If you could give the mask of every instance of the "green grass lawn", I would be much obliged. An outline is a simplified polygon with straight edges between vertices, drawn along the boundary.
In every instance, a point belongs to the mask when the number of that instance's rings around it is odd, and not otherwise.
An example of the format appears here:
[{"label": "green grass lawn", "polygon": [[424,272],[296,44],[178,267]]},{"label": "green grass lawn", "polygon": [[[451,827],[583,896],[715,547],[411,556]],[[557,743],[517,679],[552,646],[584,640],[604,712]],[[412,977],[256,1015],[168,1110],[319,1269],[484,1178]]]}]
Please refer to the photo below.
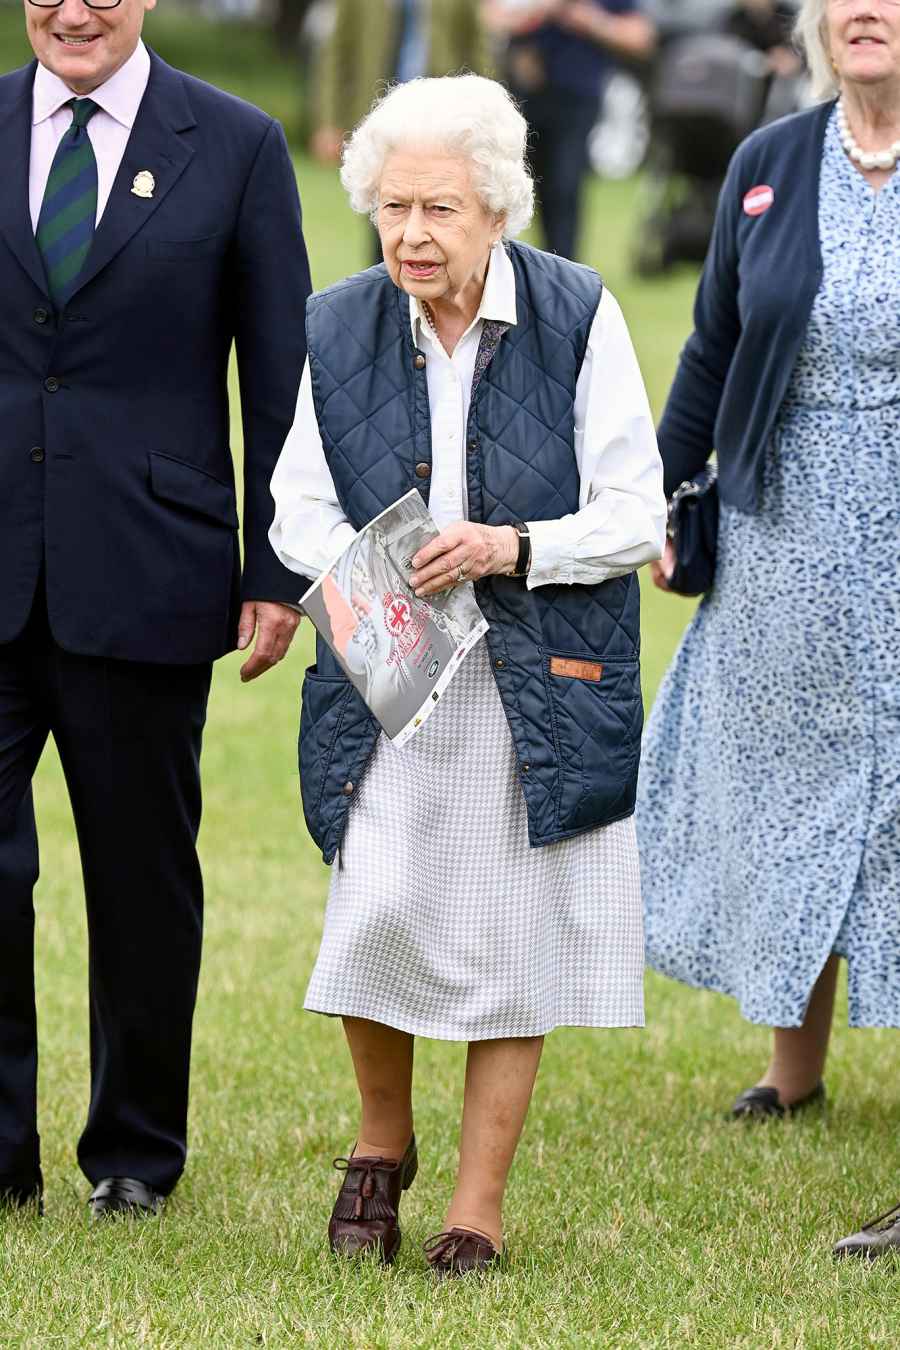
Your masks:
[{"label": "green grass lawn", "polygon": [[[302,1013],[301,1000],[320,932],[328,876],[305,835],[299,812],[295,757],[300,679],[311,645],[307,629],[283,666],[249,688],[240,687],[234,658],[217,667],[205,752],[205,818],[201,841],[207,884],[207,937],[195,1046],[190,1163],[176,1197],[162,1222],[89,1227],[73,1148],[87,1103],[86,951],[80,875],[69,809],[55,753],[46,754],[37,781],[43,872],[37,897],[41,1068],[40,1093],[47,1203],[45,1220],[16,1216],[0,1223],[0,1346],[54,1347],[494,1347],[861,1347],[896,1341],[900,1267],[832,1264],[830,1242],[898,1191],[898,1108],[890,1033],[847,1034],[843,999],[828,1080],[834,1104],[829,1116],[754,1130],[727,1125],[722,1112],[735,1092],[753,1081],[766,1058],[767,1034],[743,1024],[730,1002],[648,977],[648,1028],[642,1032],[562,1031],[550,1036],[533,1109],[514,1172],[507,1209],[509,1266],[485,1281],[434,1288],[425,1272],[419,1244],[439,1227],[452,1182],[464,1049],[422,1041],[417,1066],[417,1107],[422,1169],[403,1207],[405,1243],[395,1270],[349,1267],[325,1256],[323,1237],[338,1178],[328,1163],[353,1144],[356,1102],[339,1024]],[[688,271],[661,284],[635,283],[624,270],[634,191],[630,185],[595,186],[586,250],[623,303],[657,409],[687,328],[694,275]],[[300,158],[297,165],[317,286],[365,262],[365,229],[346,209],[333,175]],[[691,609],[689,604],[649,592],[644,613],[644,675],[650,699]]]}]

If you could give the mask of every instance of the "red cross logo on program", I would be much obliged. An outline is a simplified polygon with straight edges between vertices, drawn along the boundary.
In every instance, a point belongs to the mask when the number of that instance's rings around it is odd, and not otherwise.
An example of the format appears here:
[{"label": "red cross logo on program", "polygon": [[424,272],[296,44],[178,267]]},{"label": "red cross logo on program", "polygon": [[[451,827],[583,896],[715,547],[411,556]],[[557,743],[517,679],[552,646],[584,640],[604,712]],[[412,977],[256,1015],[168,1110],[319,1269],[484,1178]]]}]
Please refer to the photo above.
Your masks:
[{"label": "red cross logo on program", "polygon": [[387,628],[393,635],[400,636],[408,626],[412,617],[409,604],[403,597],[399,597],[389,593],[385,598],[384,609]]}]

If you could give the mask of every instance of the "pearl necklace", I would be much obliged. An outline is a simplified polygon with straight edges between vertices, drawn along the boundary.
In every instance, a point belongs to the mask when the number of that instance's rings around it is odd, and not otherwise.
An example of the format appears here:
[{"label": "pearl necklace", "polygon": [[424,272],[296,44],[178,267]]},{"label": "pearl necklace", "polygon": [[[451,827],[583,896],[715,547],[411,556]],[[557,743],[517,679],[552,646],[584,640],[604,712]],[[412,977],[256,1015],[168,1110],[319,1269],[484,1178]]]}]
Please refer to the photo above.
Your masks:
[{"label": "pearl necklace", "polygon": [[842,145],[848,156],[864,170],[890,170],[895,168],[900,158],[900,139],[894,141],[887,150],[869,152],[861,149],[850,130],[842,100],[837,102],[837,126]]}]

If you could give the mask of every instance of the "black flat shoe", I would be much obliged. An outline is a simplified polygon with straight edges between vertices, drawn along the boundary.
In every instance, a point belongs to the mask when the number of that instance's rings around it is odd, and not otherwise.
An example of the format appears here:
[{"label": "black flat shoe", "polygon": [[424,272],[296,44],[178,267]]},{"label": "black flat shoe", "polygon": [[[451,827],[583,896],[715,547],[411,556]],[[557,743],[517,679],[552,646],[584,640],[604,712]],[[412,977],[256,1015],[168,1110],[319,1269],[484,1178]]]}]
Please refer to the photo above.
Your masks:
[{"label": "black flat shoe", "polygon": [[123,1214],[133,1217],[155,1216],[162,1210],[166,1198],[138,1179],[122,1177],[103,1178],[94,1189],[88,1202],[95,1220]]},{"label": "black flat shoe", "polygon": [[768,1118],[782,1118],[793,1115],[809,1107],[826,1104],[826,1092],[824,1083],[820,1081],[812,1091],[804,1097],[788,1105],[782,1103],[775,1088],[757,1086],[742,1092],[733,1103],[730,1109],[729,1118],[735,1120],[760,1120]]},{"label": "black flat shoe", "polygon": [[838,1259],[850,1256],[857,1256],[872,1260],[889,1251],[900,1252],[900,1203],[886,1213],[863,1225],[859,1231],[839,1241],[833,1248],[833,1255]]}]

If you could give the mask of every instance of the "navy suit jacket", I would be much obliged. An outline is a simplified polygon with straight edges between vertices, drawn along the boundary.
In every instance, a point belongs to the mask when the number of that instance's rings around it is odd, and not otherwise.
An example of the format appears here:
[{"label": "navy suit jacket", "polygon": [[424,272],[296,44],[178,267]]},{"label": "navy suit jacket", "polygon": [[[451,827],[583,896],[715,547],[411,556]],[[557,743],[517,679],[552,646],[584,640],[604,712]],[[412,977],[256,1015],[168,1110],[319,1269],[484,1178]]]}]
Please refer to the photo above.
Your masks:
[{"label": "navy suit jacket", "polygon": [[[695,328],[684,349],[658,431],[667,494],[700,470],[715,448],[719,466],[719,491],[724,501],[751,514],[760,506],[765,447],[782,403],[822,277],[818,220],[820,168],[825,130],[833,105],[832,101],[780,120],[753,133],[735,152],[720,196],[715,227],[697,294],[694,316]],[[770,206],[754,215],[758,196],[750,190],[765,187],[773,192]]]},{"label": "navy suit jacket", "polygon": [[[173,69],[152,53],[149,83],[77,290],[61,312],[54,313],[29,216],[28,184],[34,64],[0,78],[0,136],[4,150],[4,189],[0,202],[0,644],[14,640],[26,623],[44,567],[51,628],[58,643],[74,653],[179,664],[213,660],[234,646],[240,599],[297,601],[299,581],[276,560],[266,536],[274,512],[268,482],[292,419],[305,355],[305,302],[311,288],[295,178],[280,125],[256,108]],[[241,571],[234,471],[229,441],[228,367],[232,342],[236,347],[244,427],[244,563]],[[156,183],[149,199],[131,192],[134,178],[146,170]]]}]

